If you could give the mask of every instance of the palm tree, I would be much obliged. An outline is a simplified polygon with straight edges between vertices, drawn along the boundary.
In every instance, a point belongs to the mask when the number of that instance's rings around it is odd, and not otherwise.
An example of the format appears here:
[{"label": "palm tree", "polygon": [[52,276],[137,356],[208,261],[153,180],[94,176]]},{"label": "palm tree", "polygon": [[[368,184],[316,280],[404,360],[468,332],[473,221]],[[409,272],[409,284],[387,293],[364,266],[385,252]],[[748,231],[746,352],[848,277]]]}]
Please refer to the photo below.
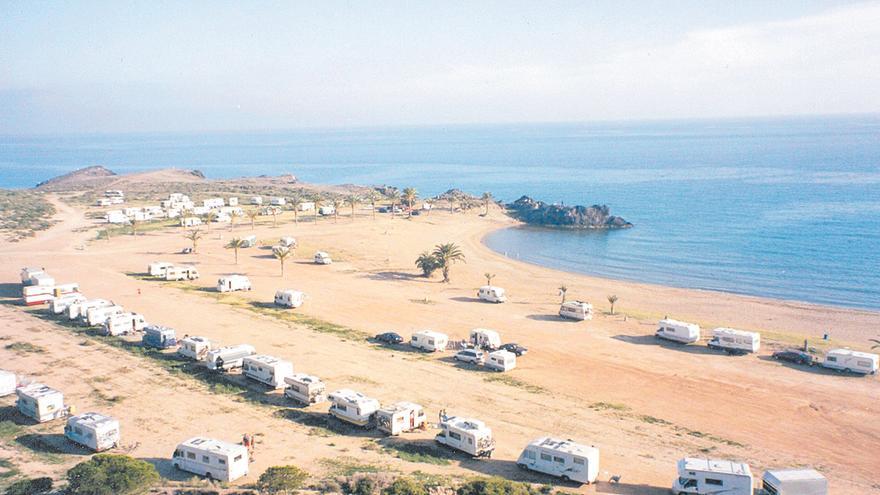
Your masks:
[{"label": "palm tree", "polygon": [[273,254],[275,258],[279,260],[281,269],[281,277],[284,278],[284,263],[292,254],[291,250],[285,247],[278,246],[273,249]]},{"label": "palm tree", "polygon": [[314,224],[317,225],[318,219],[318,213],[321,207],[323,206],[324,202],[323,198],[320,196],[316,196],[313,201],[314,203]]},{"label": "palm tree", "polygon": [[277,206],[270,206],[271,210],[270,211],[272,215],[273,219],[273,228],[277,228],[277,216],[280,212],[281,207]]},{"label": "palm tree", "polygon": [[386,195],[391,202],[391,218],[393,219],[395,214],[394,211],[394,207],[400,200],[401,196],[400,192],[395,189],[391,189]]},{"label": "palm tree", "polygon": [[619,298],[615,295],[610,295],[606,298],[609,302],[611,307],[610,310],[610,314],[614,316],[614,306],[616,302],[617,302]]},{"label": "palm tree", "polygon": [[361,199],[357,195],[351,194],[345,198],[345,203],[350,206],[351,212],[351,219],[354,220],[355,216],[355,209]]},{"label": "palm tree", "polygon": [[430,213],[433,208],[434,201],[430,199],[426,199],[423,203],[427,205],[426,214],[430,216]]},{"label": "palm tree", "polygon": [[372,219],[375,220],[376,216],[376,203],[380,197],[377,191],[373,190],[369,192],[368,197],[372,210]]},{"label": "palm tree", "polygon": [[412,215],[412,209],[417,198],[418,194],[416,189],[409,187],[403,190],[403,197],[406,202],[408,206],[408,218],[411,219]]},{"label": "palm tree", "polygon": [[131,235],[136,236],[137,234],[137,229],[141,222],[141,221],[134,218],[132,218],[128,221],[130,222]]},{"label": "palm tree", "polygon": [[419,256],[415,262],[416,266],[421,269],[424,277],[429,278],[438,267],[437,258],[429,251],[424,251]]},{"label": "palm tree", "polygon": [[290,196],[290,203],[292,206],[295,220],[295,224],[299,225],[298,224],[298,208],[302,201],[301,195],[295,193]]},{"label": "palm tree", "polygon": [[562,284],[558,289],[560,294],[562,298],[562,303],[564,304],[566,300],[566,296],[568,288],[565,284]]},{"label": "palm tree", "polygon": [[229,242],[225,247],[228,249],[233,249],[235,256],[235,264],[238,264],[238,255],[239,249],[245,247],[246,243],[243,239],[239,238],[232,238]]},{"label": "palm tree", "polygon": [[212,210],[207,212],[207,213],[203,215],[203,221],[210,230],[210,225],[213,221],[217,219],[218,215],[216,211]]},{"label": "palm tree", "polygon": [[874,343],[874,345],[872,345],[872,349],[875,349],[880,348],[880,339],[870,339],[868,340]]},{"label": "palm tree", "polygon": [[250,209],[246,211],[246,216],[250,219],[252,228],[253,231],[255,228],[255,221],[257,217],[258,215],[259,217],[259,210],[255,208],[254,209]]},{"label": "palm tree", "polygon": [[197,228],[189,231],[183,236],[192,242],[192,251],[194,254],[198,252],[197,251],[198,242],[203,236],[202,232]]},{"label": "palm tree", "polygon": [[484,202],[484,206],[485,210],[484,215],[488,215],[489,208],[489,204],[492,197],[491,193],[488,192],[484,192],[481,197],[481,198]]},{"label": "palm tree", "polygon": [[237,218],[241,217],[242,213],[237,209],[232,209],[229,214],[230,218],[230,229],[234,229],[236,222]]},{"label": "palm tree", "polygon": [[487,281],[487,285],[491,285],[492,280],[496,277],[496,275],[491,273],[486,272],[488,273],[483,274]]},{"label": "palm tree", "polygon": [[338,223],[338,212],[339,208],[342,204],[342,200],[337,196],[333,196],[331,200],[331,203],[333,207],[334,219],[334,223]]},{"label": "palm tree", "polygon": [[447,283],[450,281],[449,276],[449,271],[452,265],[459,261],[466,262],[464,255],[456,244],[452,243],[446,243],[444,244],[440,244],[435,247],[433,254],[437,262],[439,270],[441,269],[443,276],[443,282]]}]

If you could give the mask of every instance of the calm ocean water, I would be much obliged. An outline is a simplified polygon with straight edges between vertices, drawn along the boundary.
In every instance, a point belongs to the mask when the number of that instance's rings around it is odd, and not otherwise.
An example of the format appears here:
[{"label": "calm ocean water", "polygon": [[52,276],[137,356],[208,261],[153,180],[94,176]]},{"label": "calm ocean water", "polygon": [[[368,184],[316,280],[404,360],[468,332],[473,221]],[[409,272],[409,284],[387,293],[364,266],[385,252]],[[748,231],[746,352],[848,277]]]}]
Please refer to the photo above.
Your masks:
[{"label": "calm ocean water", "polygon": [[121,173],[163,167],[196,168],[213,177],[292,173],[308,182],[378,184],[416,187],[424,197],[455,187],[474,193],[489,191],[506,201],[525,194],[550,202],[573,204],[608,203],[613,212],[636,224],[632,230],[609,232],[574,232],[519,227],[495,233],[486,240],[490,247],[511,257],[556,268],[615,278],[880,310],[880,117],[587,124],[508,125],[328,130],[251,133],[172,134],[19,138],[0,137],[0,187],[29,187],[42,180],[84,166],[101,164]]}]

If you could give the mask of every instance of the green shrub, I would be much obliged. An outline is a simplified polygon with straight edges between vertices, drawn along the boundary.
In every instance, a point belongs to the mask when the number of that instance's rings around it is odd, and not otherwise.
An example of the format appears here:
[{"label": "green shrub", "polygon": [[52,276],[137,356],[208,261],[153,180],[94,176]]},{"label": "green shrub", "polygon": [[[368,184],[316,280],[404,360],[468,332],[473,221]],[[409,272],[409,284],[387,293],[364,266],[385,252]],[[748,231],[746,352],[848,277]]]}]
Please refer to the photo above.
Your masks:
[{"label": "green shrub", "polygon": [[457,495],[536,495],[537,491],[527,484],[519,482],[514,482],[500,478],[494,477],[482,477],[472,479],[460,486],[457,490]]},{"label": "green shrub", "polygon": [[45,493],[52,489],[53,485],[52,479],[47,477],[40,477],[42,478],[24,479],[16,482],[9,486],[4,493],[4,495],[36,495]]},{"label": "green shrub", "polygon": [[274,495],[278,494],[285,495],[294,493],[301,488],[308,477],[307,472],[295,466],[290,465],[286,466],[277,466],[268,468],[259,478],[256,485],[260,493]]},{"label": "green shrub", "polygon": [[66,492],[70,495],[130,495],[144,493],[159,481],[159,475],[154,466],[149,463],[123,455],[105,454],[98,454],[88,461],[78,464],[67,472],[68,488]]},{"label": "green shrub", "polygon": [[382,495],[427,495],[428,491],[423,484],[416,481],[410,478],[404,478],[402,477],[397,479],[389,486],[382,490]]},{"label": "green shrub", "polygon": [[368,477],[364,477],[357,480],[352,490],[351,491],[352,495],[373,495],[377,490],[377,485],[376,481]]}]

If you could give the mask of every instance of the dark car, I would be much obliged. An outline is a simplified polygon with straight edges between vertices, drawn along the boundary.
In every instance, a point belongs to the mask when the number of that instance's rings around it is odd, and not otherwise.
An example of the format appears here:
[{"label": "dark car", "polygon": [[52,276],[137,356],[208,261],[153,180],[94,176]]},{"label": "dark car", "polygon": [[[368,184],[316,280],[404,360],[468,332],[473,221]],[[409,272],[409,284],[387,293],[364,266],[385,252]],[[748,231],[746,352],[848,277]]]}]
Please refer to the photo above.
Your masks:
[{"label": "dark car", "polygon": [[377,208],[377,212],[380,213],[387,213],[390,211],[390,207],[382,206]]},{"label": "dark car", "polygon": [[509,343],[501,345],[500,349],[508,351],[514,354],[518,357],[524,355],[528,352],[528,349],[525,347],[515,343]]},{"label": "dark car", "polygon": [[388,332],[376,335],[375,338],[377,341],[389,344],[399,344],[403,342],[403,338],[398,334],[394,332]]},{"label": "dark car", "polygon": [[412,208],[411,213],[414,216],[419,216],[421,214],[420,211],[421,210],[413,209]]},{"label": "dark car", "polygon": [[817,358],[811,354],[802,350],[792,349],[786,349],[788,350],[777,351],[772,354],[772,358],[775,359],[792,363],[812,366],[817,364]]}]

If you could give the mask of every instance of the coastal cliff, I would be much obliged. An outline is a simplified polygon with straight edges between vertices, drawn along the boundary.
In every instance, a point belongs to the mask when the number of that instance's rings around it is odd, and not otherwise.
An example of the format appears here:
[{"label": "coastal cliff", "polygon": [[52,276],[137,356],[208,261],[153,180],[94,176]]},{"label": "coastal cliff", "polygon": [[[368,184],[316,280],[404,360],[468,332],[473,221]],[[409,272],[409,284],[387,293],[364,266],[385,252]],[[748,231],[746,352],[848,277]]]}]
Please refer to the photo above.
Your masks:
[{"label": "coastal cliff", "polygon": [[512,203],[506,204],[509,214],[513,217],[532,225],[587,229],[614,229],[631,228],[633,225],[622,218],[611,214],[607,205],[578,206],[568,206],[545,203],[526,196],[522,196]]}]

